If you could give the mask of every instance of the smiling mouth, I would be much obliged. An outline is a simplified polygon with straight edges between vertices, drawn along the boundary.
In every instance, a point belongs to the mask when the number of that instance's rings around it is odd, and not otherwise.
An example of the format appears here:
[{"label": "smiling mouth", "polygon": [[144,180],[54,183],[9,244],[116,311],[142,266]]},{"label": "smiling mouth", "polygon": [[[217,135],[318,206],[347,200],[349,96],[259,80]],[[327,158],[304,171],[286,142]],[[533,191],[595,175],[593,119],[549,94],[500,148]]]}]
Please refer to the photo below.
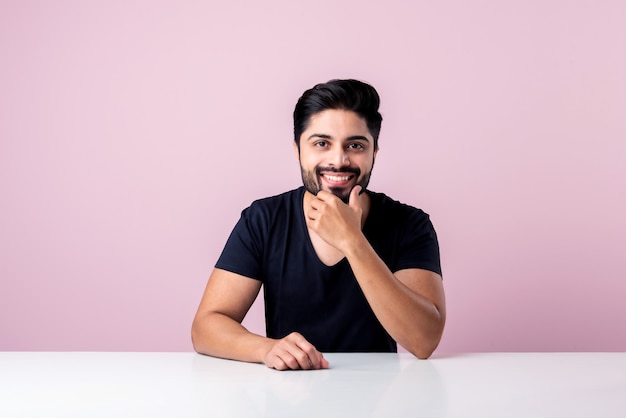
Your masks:
[{"label": "smiling mouth", "polygon": [[340,175],[322,174],[322,177],[332,182],[346,182],[353,178],[354,176],[353,174],[347,175]]},{"label": "smiling mouth", "polygon": [[336,190],[344,193],[346,188],[349,188],[355,184],[360,175],[360,171],[358,168],[346,167],[339,169],[331,167],[318,167],[316,171],[318,186],[320,189],[325,188],[331,191]]}]

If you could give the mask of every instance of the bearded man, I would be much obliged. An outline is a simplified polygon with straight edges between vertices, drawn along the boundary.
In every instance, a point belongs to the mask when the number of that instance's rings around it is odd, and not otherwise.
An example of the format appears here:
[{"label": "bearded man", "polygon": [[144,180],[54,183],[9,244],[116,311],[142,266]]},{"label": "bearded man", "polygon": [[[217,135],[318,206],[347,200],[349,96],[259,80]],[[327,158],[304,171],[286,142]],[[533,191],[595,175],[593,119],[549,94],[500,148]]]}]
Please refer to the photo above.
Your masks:
[{"label": "bearded man", "polygon": [[[255,201],[244,210],[210,276],[192,327],[192,341],[196,352],[222,358],[261,363],[279,370],[328,368],[323,352],[397,352],[397,343],[419,358],[428,358],[439,344],[445,324],[445,302],[437,237],[428,215],[421,210],[367,189],[377,153],[382,117],[379,112],[379,95],[371,85],[355,80],[332,80],[307,90],[299,99],[294,110],[294,150],[301,167],[303,186],[279,195]],[[240,324],[262,287],[264,291],[267,336],[255,335]]]}]

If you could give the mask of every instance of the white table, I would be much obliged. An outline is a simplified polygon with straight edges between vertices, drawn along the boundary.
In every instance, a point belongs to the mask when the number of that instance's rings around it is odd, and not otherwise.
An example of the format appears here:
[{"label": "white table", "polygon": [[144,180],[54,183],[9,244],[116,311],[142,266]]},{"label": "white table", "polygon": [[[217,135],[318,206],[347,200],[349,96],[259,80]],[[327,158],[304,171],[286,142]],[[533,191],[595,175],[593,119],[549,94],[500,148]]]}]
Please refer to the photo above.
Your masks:
[{"label": "white table", "polygon": [[436,355],[431,360],[419,360],[408,354],[325,354],[331,365],[329,370],[277,372],[260,365],[224,360],[188,353],[0,352],[0,417],[323,417],[565,417],[626,417],[626,353],[507,353]]}]

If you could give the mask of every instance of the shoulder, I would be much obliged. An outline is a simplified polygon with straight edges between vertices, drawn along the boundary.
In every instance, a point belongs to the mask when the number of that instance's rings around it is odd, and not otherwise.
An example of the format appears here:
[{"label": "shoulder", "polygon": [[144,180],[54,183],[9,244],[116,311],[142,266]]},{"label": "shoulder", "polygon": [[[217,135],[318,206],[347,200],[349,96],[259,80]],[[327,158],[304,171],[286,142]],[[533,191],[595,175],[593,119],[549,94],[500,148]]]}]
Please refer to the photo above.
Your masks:
[{"label": "shoulder", "polygon": [[228,248],[235,248],[234,253],[244,248],[256,254],[260,254],[267,242],[270,238],[284,235],[285,231],[288,231],[293,218],[295,211],[289,208],[295,205],[289,202],[296,202],[299,191],[296,189],[279,195],[267,197],[255,200],[241,212],[241,215],[230,236],[227,245]]},{"label": "shoulder", "polygon": [[[371,202],[371,215],[377,218],[383,218],[391,222],[404,222],[410,219],[414,221],[420,221],[429,222],[429,215],[421,209],[417,208],[413,206],[396,200],[383,193],[368,191]],[[377,223],[382,220],[377,219]]]},{"label": "shoulder", "polygon": [[383,236],[399,239],[402,237],[428,237],[433,238],[437,235],[428,213],[414,206],[393,199],[385,194],[367,191],[370,193],[371,203],[370,212],[366,221],[366,226],[371,233],[377,233]]},{"label": "shoulder", "polygon": [[262,198],[255,200],[246,208],[242,211],[241,215],[242,219],[253,225],[264,225],[269,226],[275,224],[276,221],[293,213],[298,213],[298,208],[302,206],[302,201],[304,193],[304,188],[299,188],[276,195]]},{"label": "shoulder", "polygon": [[286,209],[295,205],[302,201],[304,191],[302,187],[276,195],[254,200],[248,208],[244,209],[244,212],[261,213],[270,214],[275,213],[278,211]]},{"label": "shoulder", "polygon": [[284,192],[280,194],[262,198],[255,200],[251,203],[250,207],[261,208],[273,207],[286,205],[290,204],[294,201],[302,197],[304,193],[304,187],[299,187],[299,188]]},{"label": "shoulder", "polygon": [[410,268],[416,268],[428,270],[441,274],[441,268],[439,258],[439,246],[436,232],[428,214],[421,209],[395,200],[382,193],[371,193],[371,208],[366,223],[368,238],[379,254],[388,265],[393,272]]}]

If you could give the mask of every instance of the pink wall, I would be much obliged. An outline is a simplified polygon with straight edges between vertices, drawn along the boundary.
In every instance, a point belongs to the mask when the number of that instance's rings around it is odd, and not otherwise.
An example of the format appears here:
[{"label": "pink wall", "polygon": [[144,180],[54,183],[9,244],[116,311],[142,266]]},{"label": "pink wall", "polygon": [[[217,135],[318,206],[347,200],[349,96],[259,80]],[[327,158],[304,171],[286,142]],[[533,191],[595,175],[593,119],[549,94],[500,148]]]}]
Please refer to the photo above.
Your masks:
[{"label": "pink wall", "polygon": [[[0,350],[191,350],[189,327],[209,272],[242,208],[255,199],[300,185],[298,167],[292,155],[290,115],[298,95],[314,83],[338,77],[352,77],[371,82],[381,91],[384,119],[380,153],[370,187],[429,211],[440,235],[450,321],[439,351],[626,350],[626,191],[626,1],[384,1],[125,1],[89,2],[63,0],[1,2],[0,8]],[[258,304],[245,322],[257,331],[263,327]]]}]

